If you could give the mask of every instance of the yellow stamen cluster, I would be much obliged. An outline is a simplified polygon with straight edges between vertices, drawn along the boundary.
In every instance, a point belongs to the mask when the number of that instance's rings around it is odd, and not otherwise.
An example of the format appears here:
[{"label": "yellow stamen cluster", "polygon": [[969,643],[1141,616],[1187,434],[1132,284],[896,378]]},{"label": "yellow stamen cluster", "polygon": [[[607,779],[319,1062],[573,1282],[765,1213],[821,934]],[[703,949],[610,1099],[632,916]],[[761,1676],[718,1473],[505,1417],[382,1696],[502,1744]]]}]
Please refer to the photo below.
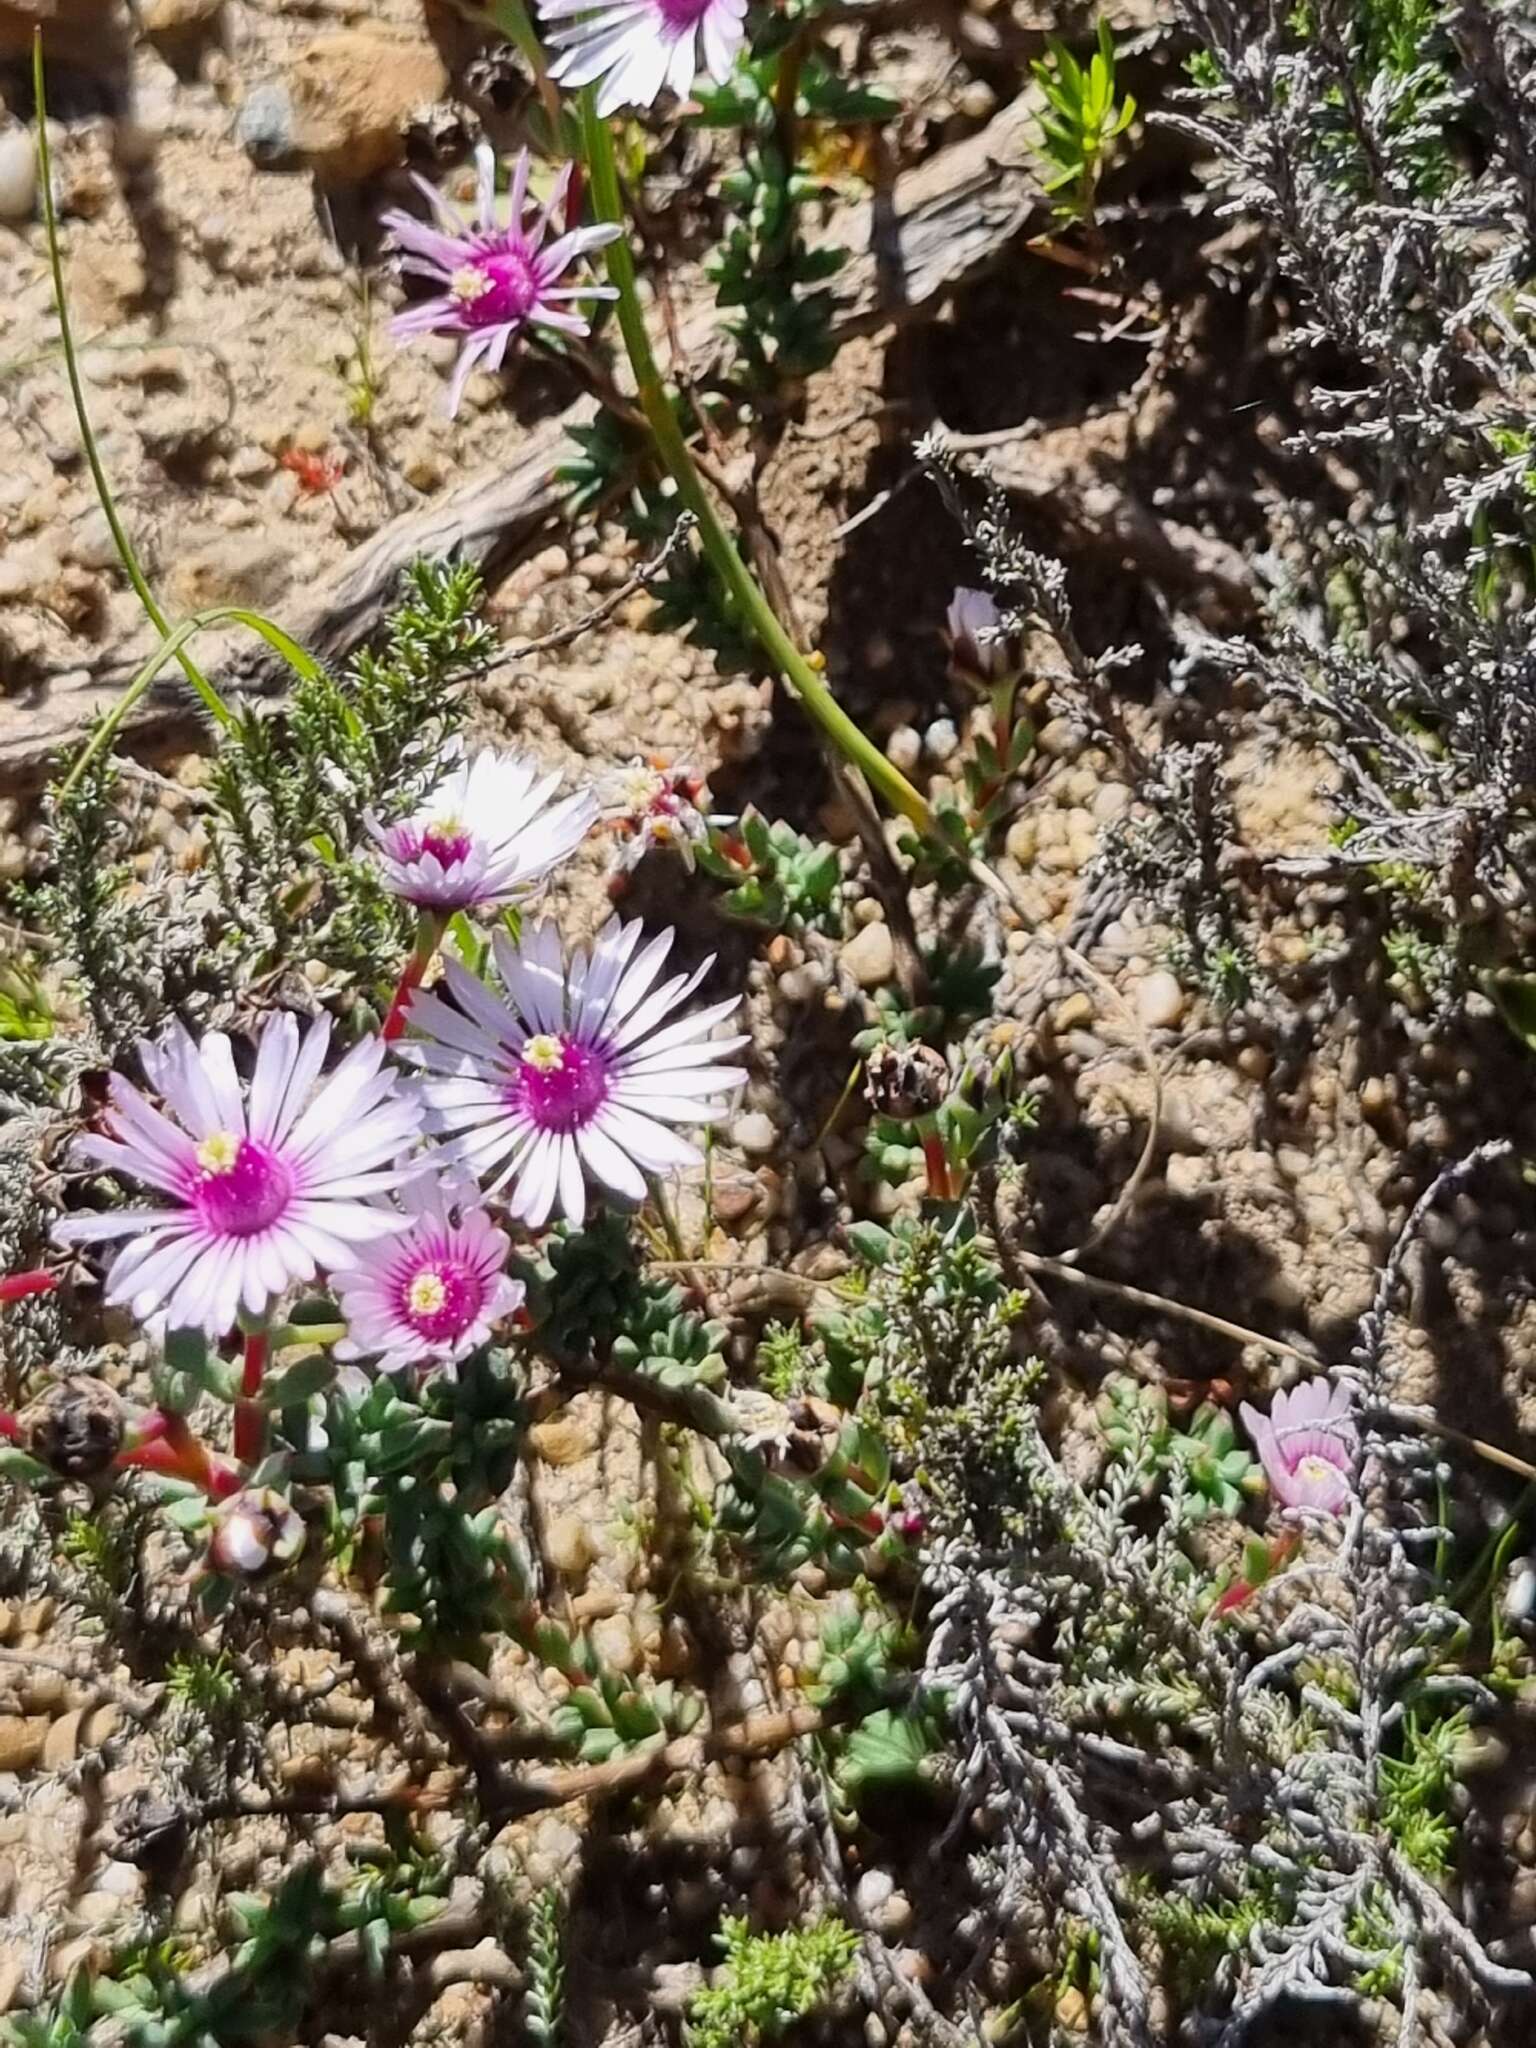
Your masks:
[{"label": "yellow stamen cluster", "polygon": [[523,1050],[523,1058],[526,1064],[543,1073],[558,1071],[564,1066],[564,1051],[559,1039],[547,1034],[538,1034],[529,1038]]},{"label": "yellow stamen cluster", "polygon": [[226,1131],[219,1131],[211,1134],[198,1145],[195,1156],[199,1167],[208,1175],[220,1175],[230,1172],[237,1163],[241,1141],[238,1134]]},{"label": "yellow stamen cluster", "polygon": [[447,1290],[442,1276],[434,1270],[426,1269],[417,1275],[410,1284],[407,1297],[411,1312],[420,1315],[431,1315],[441,1310],[446,1302]]},{"label": "yellow stamen cluster", "polygon": [[654,771],[641,767],[635,767],[623,772],[620,786],[625,806],[629,811],[640,812],[646,811],[665,788],[664,779]]},{"label": "yellow stamen cluster", "polygon": [[479,300],[493,288],[493,281],[485,271],[474,265],[465,265],[454,271],[449,280],[449,295],[461,303],[470,304]]}]

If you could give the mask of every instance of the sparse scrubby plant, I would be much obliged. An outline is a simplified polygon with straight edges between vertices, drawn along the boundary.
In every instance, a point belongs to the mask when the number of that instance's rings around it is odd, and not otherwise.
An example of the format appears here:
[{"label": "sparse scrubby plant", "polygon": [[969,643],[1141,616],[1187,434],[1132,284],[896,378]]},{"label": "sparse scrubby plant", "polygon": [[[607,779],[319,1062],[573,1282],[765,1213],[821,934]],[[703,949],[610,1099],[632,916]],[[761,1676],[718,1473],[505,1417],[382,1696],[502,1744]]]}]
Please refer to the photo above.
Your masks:
[{"label": "sparse scrubby plant", "polygon": [[[222,607],[292,670],[280,704],[228,706],[186,653],[207,614],[171,626],[124,545],[158,648],[46,798],[47,874],[11,897],[23,945],[0,977],[1,1595],[40,1634],[61,1604],[80,1640],[37,1656],[44,1692],[89,1685],[45,1763],[96,1795],[125,1760],[144,1782],[113,1811],[107,1861],[148,1873],[131,1950],[98,1945],[62,1986],[41,1933],[18,2047],[304,2039],[351,1986],[400,1993],[400,2038],[426,2025],[409,2001],[467,1980],[512,1998],[540,2048],[570,2040],[565,1984],[608,1869],[570,1853],[571,1814],[598,1815],[606,1855],[640,1842],[681,1779],[698,1780],[708,1825],[767,1757],[804,1892],[771,1932],[726,1912],[715,1967],[673,2004],[690,2048],[761,2048],[810,2023],[902,2026],[939,2047],[1097,2031],[1106,2048],[1255,2040],[1288,2006],[1390,2003],[1400,2048],[1414,2048],[1430,1983],[1474,2026],[1531,1983],[1464,1907],[1458,1793],[1495,1712],[1536,1680],[1505,1577],[1522,1523],[1464,1548],[1441,1425],[1393,1399],[1386,1334],[1431,1214],[1513,1153],[1501,1140],[1430,1182],[1342,1359],[1186,1309],[1210,1334],[1267,1345],[1308,1376],[1265,1388],[1175,1371],[1052,1317],[1050,1287],[1179,1312],[1088,1258],[1151,1193],[1173,1119],[1144,1019],[1083,952],[1133,903],[1165,927],[1150,950],[1207,998],[1222,1052],[1275,974],[1219,731],[1155,742],[1125,689],[1146,650],[1084,626],[1066,568],[941,434],[920,452],[987,588],[959,590],[947,619],[948,675],[975,712],[932,799],[856,725],[803,636],[773,538],[718,442],[787,435],[806,379],[831,357],[833,257],[814,238],[839,139],[893,111],[846,76],[847,12],[805,0],[746,24],[740,0],[542,0],[546,50],[521,7],[503,3],[559,167],[477,151],[474,220],[425,187],[435,226],[396,210],[383,226],[431,291],[394,328],[456,341],[448,398],[536,342],[605,401],[565,471],[583,515],[614,507],[653,553],[636,581],[723,659],[784,683],[831,759],[857,830],[834,846],[756,808],[717,813],[702,767],[654,753],[584,766],[576,789],[530,751],[468,741],[496,641],[473,568],[417,562],[377,636],[335,674],[254,614]],[[1417,1022],[1489,992],[1536,1039],[1528,907],[1531,164],[1519,41],[1482,8],[1184,0],[1201,42],[1184,124],[1286,246],[1317,327],[1362,375],[1309,398],[1301,452],[1372,468],[1367,517],[1331,520],[1251,641],[1183,634],[1181,681],[1250,675],[1314,719],[1341,772],[1341,826],[1318,859],[1358,883],[1387,993]],[[671,307],[638,279],[655,102],[691,94],[690,121],[747,144],[703,207],[728,349],[707,396],[655,360]],[[1130,1019],[1140,1159],[1079,1242],[1055,1252],[1042,1138],[1119,1054],[1055,1010],[1051,957]],[[1065,268],[1110,263],[1098,185],[1135,112],[1104,25],[1085,63],[1054,39],[1036,70]],[[1125,785],[1066,930],[1026,914],[1007,825],[1049,763],[1045,713],[1102,753]],[[126,710],[174,658],[219,731],[186,857],[139,860],[135,782],[116,757]],[[878,1858],[897,1827],[930,1830],[961,1958],[906,1968]],[[599,831],[614,895],[674,887],[676,920],[591,915],[577,879]],[[736,1845],[709,1863],[711,1913],[773,1891]],[[196,1861],[212,1902],[172,1947],[163,1889]],[[575,1511],[555,1474],[590,1458],[619,1496]],[[377,379],[360,345],[350,409],[371,430]],[[101,474],[66,318],[64,347],[94,473]],[[861,976],[848,958],[862,928],[890,945]],[[815,1115],[787,1101],[806,1045]]]},{"label": "sparse scrubby plant", "polygon": [[1265,693],[1297,706],[1337,766],[1344,830],[1317,861],[1359,888],[1383,891],[1389,916],[1358,926],[1359,942],[1382,947],[1396,1000],[1410,1013],[1447,1014],[1484,995],[1518,1019],[1530,976],[1531,720],[1527,652],[1533,595],[1525,394],[1532,372],[1528,274],[1532,192],[1531,50],[1512,9],[1476,5],[1449,9],[1396,0],[1349,7],[1325,0],[1284,13],[1232,0],[1189,0],[1183,14],[1202,44],[1201,104],[1169,118],[1216,154],[1232,192],[1272,233],[1303,298],[1295,346],[1327,345],[1344,372],[1325,371],[1296,432],[1297,449],[1352,466],[1353,506],[1307,520],[1304,568],[1275,590],[1266,643],[1207,643],[1200,656],[1215,672],[1254,675]]}]

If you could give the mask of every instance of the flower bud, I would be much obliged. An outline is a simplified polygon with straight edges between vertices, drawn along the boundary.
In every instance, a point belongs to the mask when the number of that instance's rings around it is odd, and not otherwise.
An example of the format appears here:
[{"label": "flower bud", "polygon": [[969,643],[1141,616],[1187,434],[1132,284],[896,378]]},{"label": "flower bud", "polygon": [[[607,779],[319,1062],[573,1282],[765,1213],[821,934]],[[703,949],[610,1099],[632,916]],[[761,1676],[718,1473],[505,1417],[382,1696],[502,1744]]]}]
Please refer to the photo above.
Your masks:
[{"label": "flower bud", "polygon": [[305,1526],[285,1497],[268,1488],[247,1488],[220,1504],[212,1514],[207,1562],[212,1570],[237,1578],[256,1580],[286,1568],[301,1554],[305,1540]]},{"label": "flower bud", "polygon": [[984,591],[958,587],[946,616],[951,652],[951,670],[957,679],[985,692],[1022,673],[1022,652],[1016,637],[1005,631],[1003,618],[994,599]]},{"label": "flower bud", "polygon": [[124,1408],[118,1396],[101,1381],[83,1375],[71,1377],[53,1386],[19,1417],[22,1442],[32,1455],[65,1478],[90,1479],[108,1470],[120,1450],[124,1434]]}]

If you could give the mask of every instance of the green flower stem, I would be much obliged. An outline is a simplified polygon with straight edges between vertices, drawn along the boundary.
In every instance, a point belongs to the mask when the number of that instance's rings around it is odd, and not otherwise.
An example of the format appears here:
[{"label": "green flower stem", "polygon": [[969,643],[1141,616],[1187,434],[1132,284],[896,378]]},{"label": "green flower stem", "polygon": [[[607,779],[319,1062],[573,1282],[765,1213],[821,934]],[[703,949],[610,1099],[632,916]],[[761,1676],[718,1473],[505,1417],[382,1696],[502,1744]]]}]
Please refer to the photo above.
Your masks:
[{"label": "green flower stem", "polygon": [[[148,583],[118,513],[89,419],[68,308],[51,177],[51,152],[48,138],[42,36],[40,28],[34,38],[33,75],[39,169],[45,229],[64,356],[74,408],[95,490],[123,569],[142,607],[163,641],[172,630]],[[188,681],[214,719],[227,730],[234,725],[233,715],[188,653],[183,640],[174,650]]]},{"label": "green flower stem", "polygon": [[676,1216],[667,1195],[663,1180],[658,1174],[648,1174],[651,1197],[659,1218],[672,1258],[681,1262],[686,1256],[686,1250]]},{"label": "green flower stem", "polygon": [[907,818],[925,837],[936,833],[935,819],[925,799],[846,714],[810,660],[795,645],[744,562],[705,489],[668,399],[653,353],[638,293],[611,136],[607,122],[598,116],[590,87],[581,97],[583,141],[596,215],[625,230],[605,248],[607,274],[618,292],[618,318],[644,414],[660,455],[697,523],[701,544],[733,600],[772,663],[840,754],[860,769],[891,808]]}]

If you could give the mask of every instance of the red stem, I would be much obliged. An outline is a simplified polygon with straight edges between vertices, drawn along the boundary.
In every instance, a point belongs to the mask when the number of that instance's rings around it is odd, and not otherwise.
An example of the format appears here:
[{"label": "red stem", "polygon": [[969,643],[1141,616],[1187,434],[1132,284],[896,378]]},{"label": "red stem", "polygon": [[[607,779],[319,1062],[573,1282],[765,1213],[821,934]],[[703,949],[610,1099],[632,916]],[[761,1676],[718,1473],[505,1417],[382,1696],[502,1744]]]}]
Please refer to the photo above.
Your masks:
[{"label": "red stem", "polygon": [[183,1416],[158,1408],[141,1417],[135,1426],[138,1439],[133,1448],[121,1452],[115,1462],[119,1469],[142,1469],[191,1482],[214,1499],[225,1499],[243,1486],[243,1474],[226,1459],[214,1456],[190,1429]]},{"label": "red stem", "polygon": [[16,1415],[0,1410],[0,1435],[12,1441],[20,1441],[22,1432]]},{"label": "red stem", "polygon": [[423,978],[429,956],[425,958],[418,952],[412,954],[404,966],[382,1027],[381,1036],[386,1043],[393,1043],[402,1036],[406,1028],[411,997]]},{"label": "red stem", "polygon": [[58,1275],[40,1269],[35,1269],[0,1278],[0,1304],[5,1304],[54,1291],[60,1285]]},{"label": "red stem", "polygon": [[952,1198],[950,1167],[942,1140],[937,1131],[928,1131],[921,1136],[926,1169],[929,1195],[936,1199],[946,1200]]},{"label": "red stem", "polygon": [[241,1397],[235,1402],[234,1425],[234,1455],[240,1463],[251,1464],[259,1461],[265,1446],[265,1414],[257,1398],[261,1391],[269,1344],[269,1333],[265,1330],[247,1332],[245,1339]]}]

